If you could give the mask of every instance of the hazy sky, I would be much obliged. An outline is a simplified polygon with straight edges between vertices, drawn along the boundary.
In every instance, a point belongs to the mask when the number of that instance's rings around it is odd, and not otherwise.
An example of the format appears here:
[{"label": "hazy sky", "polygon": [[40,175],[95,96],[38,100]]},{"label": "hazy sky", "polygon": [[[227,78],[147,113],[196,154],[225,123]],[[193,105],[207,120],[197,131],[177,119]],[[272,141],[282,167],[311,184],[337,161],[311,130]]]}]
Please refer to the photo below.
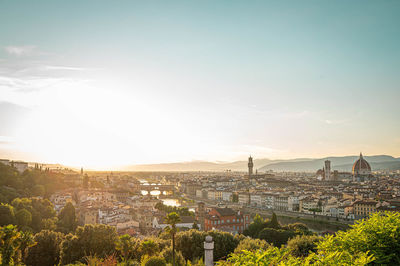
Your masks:
[{"label": "hazy sky", "polygon": [[231,160],[244,159],[250,154],[256,157],[285,158],[358,154],[361,150],[365,155],[382,154],[400,156],[400,1],[217,1],[71,1],[2,1],[0,6],[0,157],[62,163],[69,165],[103,168],[126,164],[202,160]]}]

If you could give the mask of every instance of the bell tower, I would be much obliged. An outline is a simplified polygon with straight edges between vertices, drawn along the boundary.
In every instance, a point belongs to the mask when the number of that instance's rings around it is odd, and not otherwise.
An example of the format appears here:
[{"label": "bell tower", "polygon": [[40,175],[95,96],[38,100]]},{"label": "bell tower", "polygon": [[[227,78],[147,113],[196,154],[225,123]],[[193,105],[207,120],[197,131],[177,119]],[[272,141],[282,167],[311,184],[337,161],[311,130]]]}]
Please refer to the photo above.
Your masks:
[{"label": "bell tower", "polygon": [[250,156],[248,159],[248,171],[249,179],[253,174],[253,158]]}]

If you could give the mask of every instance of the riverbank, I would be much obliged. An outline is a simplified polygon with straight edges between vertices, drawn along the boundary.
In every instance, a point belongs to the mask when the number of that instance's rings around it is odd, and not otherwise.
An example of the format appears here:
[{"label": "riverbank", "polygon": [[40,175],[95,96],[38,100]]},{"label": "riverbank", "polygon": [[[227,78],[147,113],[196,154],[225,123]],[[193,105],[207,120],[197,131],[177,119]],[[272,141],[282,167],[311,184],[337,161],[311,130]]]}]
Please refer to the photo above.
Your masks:
[{"label": "riverbank", "polygon": [[[319,233],[330,231],[335,232],[341,230],[347,230],[350,225],[354,223],[353,221],[347,221],[339,220],[337,221],[335,217],[321,216],[296,212],[286,212],[275,210],[264,210],[256,208],[250,207],[242,207],[237,204],[231,203],[227,203],[226,206],[235,209],[239,209],[254,216],[255,214],[259,214],[264,218],[271,218],[273,212],[275,212],[278,217],[279,222],[284,225],[298,222],[303,223],[314,232]],[[199,199],[186,196],[184,197],[194,202],[204,201],[208,206],[217,206],[217,203],[211,201],[206,199]]]}]

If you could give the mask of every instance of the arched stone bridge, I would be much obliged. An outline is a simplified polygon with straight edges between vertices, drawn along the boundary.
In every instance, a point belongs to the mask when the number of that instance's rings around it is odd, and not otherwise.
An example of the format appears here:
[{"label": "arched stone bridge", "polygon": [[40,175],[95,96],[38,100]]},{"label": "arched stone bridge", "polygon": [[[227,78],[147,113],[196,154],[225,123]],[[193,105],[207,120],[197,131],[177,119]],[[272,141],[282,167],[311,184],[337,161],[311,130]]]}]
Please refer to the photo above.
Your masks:
[{"label": "arched stone bridge", "polygon": [[165,192],[175,192],[176,190],[175,186],[173,185],[146,185],[142,184],[141,186],[140,184],[140,190],[143,190],[149,192],[158,190],[159,191],[162,193]]}]

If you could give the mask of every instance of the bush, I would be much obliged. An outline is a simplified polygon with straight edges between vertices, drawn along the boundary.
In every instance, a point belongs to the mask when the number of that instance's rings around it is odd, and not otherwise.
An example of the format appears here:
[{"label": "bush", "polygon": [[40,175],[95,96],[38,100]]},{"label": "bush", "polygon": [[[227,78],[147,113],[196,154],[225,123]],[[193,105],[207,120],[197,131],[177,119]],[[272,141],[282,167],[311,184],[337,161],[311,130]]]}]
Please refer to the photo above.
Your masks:
[{"label": "bush", "polygon": [[85,256],[95,256],[101,259],[110,256],[116,252],[116,244],[118,240],[117,234],[115,228],[110,226],[102,225],[86,225],[83,227],[78,227],[76,230],[75,235],[70,234],[66,236],[66,239],[62,242],[61,249],[61,263],[64,264],[72,263],[76,261],[81,261],[82,263]]},{"label": "bush", "polygon": [[347,251],[335,252],[327,254],[327,253],[318,255],[314,253],[305,258],[298,258],[291,255],[289,249],[285,248],[270,247],[264,251],[259,250],[255,252],[246,251],[242,253],[231,254],[227,261],[219,261],[216,265],[289,265],[293,266],[312,265],[329,265],[333,266],[340,265],[366,265],[374,260],[365,253],[351,254]]},{"label": "bush", "polygon": [[28,249],[27,257],[26,260],[26,264],[35,266],[33,265],[42,266],[40,265],[47,266],[58,265],[60,258],[60,246],[62,241],[64,237],[63,234],[51,231],[44,230],[34,236],[34,240],[36,244]]},{"label": "bush", "polygon": [[262,250],[266,250],[270,245],[264,240],[248,238],[244,238],[246,239],[241,240],[234,252],[235,253],[239,253],[244,251],[242,250],[253,251]]},{"label": "bush", "polygon": [[374,256],[376,264],[396,265],[400,265],[400,213],[394,213],[388,212],[386,213],[376,213],[371,215],[369,219],[364,219],[355,223],[349,230],[337,232],[335,236],[326,236],[323,241],[322,240],[318,246],[318,250],[323,250],[327,252],[335,252],[345,250],[353,254],[360,252],[368,252]]},{"label": "bush", "polygon": [[[164,258],[166,262],[172,264],[173,261],[172,256],[172,248],[170,247],[165,249],[161,252],[160,256]],[[183,266],[186,264],[185,261],[185,260],[181,252],[177,251],[175,251],[175,265],[179,266]]]},{"label": "bush", "polygon": [[167,264],[164,258],[156,256],[150,256],[152,257],[147,256],[146,255],[142,261],[141,265],[144,266],[166,266]]},{"label": "bush", "polygon": [[262,239],[266,241],[270,244],[272,244],[277,247],[279,247],[286,244],[288,240],[296,235],[293,231],[289,230],[278,229],[268,228],[264,228],[259,234],[258,238]]},{"label": "bush", "polygon": [[292,223],[294,224],[289,224],[284,227],[282,229],[289,230],[296,232],[298,234],[308,235],[312,235],[313,234],[305,224],[301,223]]},{"label": "bush", "polygon": [[290,239],[287,244],[287,246],[293,256],[300,257],[304,257],[308,256],[310,252],[316,252],[318,243],[321,239],[320,237],[316,236],[308,236],[304,235],[300,236],[299,235],[294,238]]}]

